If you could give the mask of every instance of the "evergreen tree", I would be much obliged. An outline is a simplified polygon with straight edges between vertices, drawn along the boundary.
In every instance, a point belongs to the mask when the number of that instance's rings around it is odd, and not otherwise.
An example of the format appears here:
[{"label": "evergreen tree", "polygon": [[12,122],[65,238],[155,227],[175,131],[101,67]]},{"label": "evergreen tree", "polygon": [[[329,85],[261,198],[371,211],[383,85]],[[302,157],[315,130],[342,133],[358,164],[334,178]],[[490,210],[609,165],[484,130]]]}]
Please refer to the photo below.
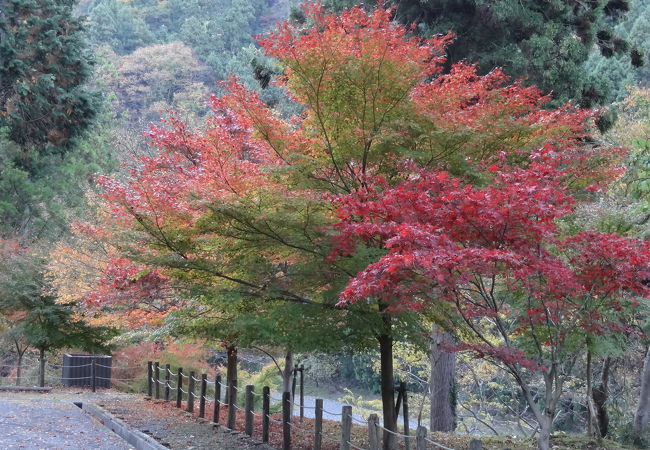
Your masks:
[{"label": "evergreen tree", "polygon": [[610,86],[611,93],[610,99],[614,101],[623,101],[630,93],[627,87],[640,85],[646,87],[650,84],[650,68],[647,63],[640,67],[634,67],[647,59],[646,55],[650,54],[650,41],[646,38],[650,32],[650,3],[643,0],[636,0],[631,2],[631,9],[625,20],[617,25],[615,31],[634,47],[632,54],[633,58],[629,58],[625,56],[617,56],[608,59],[593,51],[587,64],[587,69],[591,76]]},{"label": "evergreen tree", "polygon": [[[621,19],[629,8],[628,0],[593,1],[565,0],[550,0],[542,2],[535,0],[392,0],[397,9],[397,19],[405,24],[416,24],[418,33],[424,37],[452,31],[457,35],[455,41],[448,49],[448,67],[459,61],[477,62],[482,73],[487,73],[496,67],[501,67],[507,75],[516,78],[525,78],[529,84],[538,86],[545,92],[552,92],[554,99],[553,106],[575,98],[585,107],[603,103],[608,97],[607,86],[596,79],[590,79],[583,66],[595,44],[606,57],[633,52],[626,41],[615,34],[613,24]],[[329,4],[338,9],[356,2],[347,0],[331,0]]]},{"label": "evergreen tree", "polygon": [[87,179],[90,174],[110,169],[114,163],[111,136],[107,130],[108,122],[113,117],[106,112],[102,112],[85,137],[77,140],[76,145],[63,154],[57,153],[40,154],[35,151],[26,152],[17,144],[9,139],[7,129],[0,128],[0,216],[0,238],[8,237],[18,239],[26,243],[35,239],[57,239],[68,230],[67,219],[78,214],[79,210],[87,207],[83,193],[87,186]]},{"label": "evergreen tree", "polygon": [[31,171],[29,154],[33,149],[39,153],[64,153],[90,124],[96,113],[98,105],[98,95],[89,91],[84,85],[91,74],[91,59],[84,42],[81,20],[72,16],[75,0],[0,0],[0,114],[0,125],[8,127],[9,139],[21,146],[21,157],[16,162]]},{"label": "evergreen tree", "polygon": [[89,27],[89,36],[92,41],[109,45],[119,55],[130,53],[141,47],[155,43],[155,37],[142,18],[137,15],[133,9],[116,0],[101,0],[93,4],[89,13],[94,18]]},{"label": "evergreen tree", "polygon": [[65,217],[67,208],[79,205],[83,200],[80,187],[90,174],[110,165],[110,154],[107,143],[108,138],[101,128],[109,118],[101,110],[98,94],[88,90],[86,84],[92,74],[92,61],[85,42],[80,19],[73,17],[72,10],[76,0],[0,0],[0,117],[0,237],[12,237],[26,243],[33,239],[57,237],[66,228]]}]

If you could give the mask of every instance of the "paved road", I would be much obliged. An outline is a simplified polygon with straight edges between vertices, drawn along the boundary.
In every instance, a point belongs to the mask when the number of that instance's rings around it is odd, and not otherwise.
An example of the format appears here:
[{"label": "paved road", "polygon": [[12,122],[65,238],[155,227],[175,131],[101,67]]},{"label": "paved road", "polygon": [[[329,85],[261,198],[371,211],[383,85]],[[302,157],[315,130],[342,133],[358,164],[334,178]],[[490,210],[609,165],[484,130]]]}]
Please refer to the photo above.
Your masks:
[{"label": "paved road", "polygon": [[45,395],[25,395],[15,396],[0,391],[0,449],[27,449],[31,450],[42,449],[68,449],[126,450],[132,448],[125,441],[79,409],[69,401],[49,397]]}]

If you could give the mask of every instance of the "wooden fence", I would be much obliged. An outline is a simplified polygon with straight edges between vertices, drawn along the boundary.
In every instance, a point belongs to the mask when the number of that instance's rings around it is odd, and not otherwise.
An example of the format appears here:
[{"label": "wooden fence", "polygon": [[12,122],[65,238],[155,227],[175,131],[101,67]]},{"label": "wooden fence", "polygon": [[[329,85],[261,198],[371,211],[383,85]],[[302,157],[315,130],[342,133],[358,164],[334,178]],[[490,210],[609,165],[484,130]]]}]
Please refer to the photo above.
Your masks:
[{"label": "wooden fence", "polygon": [[[243,388],[237,385],[237,380],[233,380],[228,384],[224,384],[220,375],[216,376],[214,380],[209,380],[205,374],[198,376],[192,370],[187,375],[182,368],[172,371],[169,363],[162,367],[159,362],[149,362],[147,369],[148,376],[147,395],[152,398],[175,402],[177,408],[182,408],[185,399],[185,410],[194,414],[198,406],[198,417],[203,418],[210,415],[213,423],[234,431],[240,431],[253,438],[256,416],[261,423],[261,442],[270,443],[271,424],[280,425],[282,437],[282,450],[292,449],[292,435],[296,432],[308,434],[313,450],[322,450],[324,442],[336,444],[341,450],[378,450],[382,448],[383,435],[390,434],[403,443],[403,448],[417,450],[432,449],[453,450],[428,438],[428,430],[422,426],[417,427],[416,434],[410,434],[408,418],[408,400],[404,382],[397,388],[398,396],[396,410],[402,408],[404,421],[404,433],[386,429],[380,423],[380,418],[375,414],[370,414],[367,419],[361,420],[352,413],[352,406],[348,405],[342,406],[341,412],[332,412],[323,408],[323,399],[316,399],[314,406],[306,406],[304,402],[304,393],[301,382],[300,403],[295,403],[291,392],[283,392],[281,398],[281,420],[274,418],[271,409],[272,396],[268,386],[264,386],[261,393],[255,392],[254,385],[248,385]],[[323,419],[324,413],[331,417],[338,417],[340,421],[339,434],[336,438],[323,432]],[[352,429],[354,423],[366,428],[367,435],[364,443],[365,447],[355,445],[352,441]],[[314,410],[313,427],[307,428],[301,426],[306,408]],[[237,430],[237,410],[244,416],[243,429]],[[481,440],[473,440],[470,445],[470,450],[480,450],[482,446]],[[299,408],[300,416],[293,417],[293,407]],[[255,408],[257,397],[261,397],[261,408]],[[243,391],[243,405],[237,404]],[[207,411],[207,404],[212,402],[212,411]],[[292,390],[295,394],[295,376]],[[213,391],[211,395],[207,394],[209,390]]]},{"label": "wooden fence", "polygon": [[[210,381],[206,374],[197,375],[193,370],[186,374],[182,368],[172,369],[169,364],[162,365],[158,362],[148,362],[146,370],[146,393],[148,397],[175,403],[176,406],[229,430],[242,432],[269,444],[272,432],[277,439],[273,439],[274,445],[281,441],[281,449],[286,450],[292,449],[292,438],[299,433],[303,436],[302,444],[307,439],[314,450],[321,450],[325,445],[346,450],[379,450],[385,437],[390,434],[407,450],[441,449],[448,450],[452,449],[429,438],[427,429],[419,425],[412,435],[409,425],[408,398],[405,382],[396,387],[397,397],[396,412],[402,411],[404,422],[403,432],[388,430],[381,425],[380,417],[372,413],[366,418],[359,414],[353,414],[351,405],[343,405],[340,412],[324,409],[324,399],[316,399],[313,406],[305,405],[303,372],[302,367],[295,366],[292,390],[274,398],[268,386],[263,387],[261,393],[256,391],[253,385],[240,387],[235,379],[228,385],[223,383],[220,374]],[[101,376],[98,367],[101,363],[93,361],[85,365],[90,366],[90,374],[82,377],[49,376],[49,381],[82,380],[95,392],[100,380],[109,380]],[[125,384],[143,379],[138,376],[119,378],[111,374],[110,381]],[[144,368],[140,366],[113,366],[114,371],[136,371],[142,375]],[[305,427],[304,418],[306,409],[313,410],[313,424]],[[482,442],[477,439],[470,443],[469,450],[482,450]],[[298,374],[300,374],[298,403],[294,402]],[[47,363],[51,370],[61,370],[64,366]],[[239,410],[241,429],[237,429],[237,414]],[[365,436],[359,439],[359,428],[363,429]],[[299,411],[297,416],[292,415],[295,407]],[[353,435],[353,425],[358,427]],[[326,433],[324,423],[328,424]]]}]

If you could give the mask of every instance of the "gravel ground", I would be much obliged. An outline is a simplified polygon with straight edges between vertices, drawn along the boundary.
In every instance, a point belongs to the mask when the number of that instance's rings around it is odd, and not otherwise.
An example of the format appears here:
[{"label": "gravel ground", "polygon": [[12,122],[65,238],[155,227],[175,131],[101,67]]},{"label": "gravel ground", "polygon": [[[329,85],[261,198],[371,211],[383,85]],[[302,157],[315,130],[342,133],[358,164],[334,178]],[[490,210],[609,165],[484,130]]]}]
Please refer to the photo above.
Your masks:
[{"label": "gravel ground", "polygon": [[106,391],[94,393],[72,389],[65,390],[59,389],[48,394],[20,393],[0,393],[0,450],[12,449],[119,450],[133,449],[125,441],[73,404],[73,402],[89,402],[99,405],[131,426],[151,436],[168,448],[181,450],[223,450],[246,449],[273,450],[268,446],[259,444],[240,433],[229,433],[222,429],[216,428],[190,414],[157,401],[147,400],[141,395],[126,394],[115,391]]},{"label": "gravel ground", "polygon": [[0,449],[97,449],[124,450],[132,448],[121,438],[82,411],[71,402],[61,398],[47,394],[1,393],[0,398]]},{"label": "gravel ground", "polygon": [[117,396],[102,398],[98,404],[131,426],[153,437],[164,446],[174,449],[202,450],[215,449],[225,450],[236,449],[250,449],[269,450],[273,448],[252,440],[242,433],[230,433],[220,428],[212,426],[205,421],[159,400],[146,400],[141,394],[132,396]]}]

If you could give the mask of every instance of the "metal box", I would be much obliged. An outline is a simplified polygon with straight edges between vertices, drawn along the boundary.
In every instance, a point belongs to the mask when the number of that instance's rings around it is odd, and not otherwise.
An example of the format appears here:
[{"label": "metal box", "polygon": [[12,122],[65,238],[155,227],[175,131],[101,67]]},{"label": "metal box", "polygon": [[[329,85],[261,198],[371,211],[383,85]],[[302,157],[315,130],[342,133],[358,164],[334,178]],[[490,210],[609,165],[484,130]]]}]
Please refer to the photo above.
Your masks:
[{"label": "metal box", "polygon": [[63,359],[62,376],[62,382],[63,386],[92,386],[92,362],[95,361],[95,385],[99,388],[111,388],[112,357],[103,355],[91,355],[65,354]]}]

